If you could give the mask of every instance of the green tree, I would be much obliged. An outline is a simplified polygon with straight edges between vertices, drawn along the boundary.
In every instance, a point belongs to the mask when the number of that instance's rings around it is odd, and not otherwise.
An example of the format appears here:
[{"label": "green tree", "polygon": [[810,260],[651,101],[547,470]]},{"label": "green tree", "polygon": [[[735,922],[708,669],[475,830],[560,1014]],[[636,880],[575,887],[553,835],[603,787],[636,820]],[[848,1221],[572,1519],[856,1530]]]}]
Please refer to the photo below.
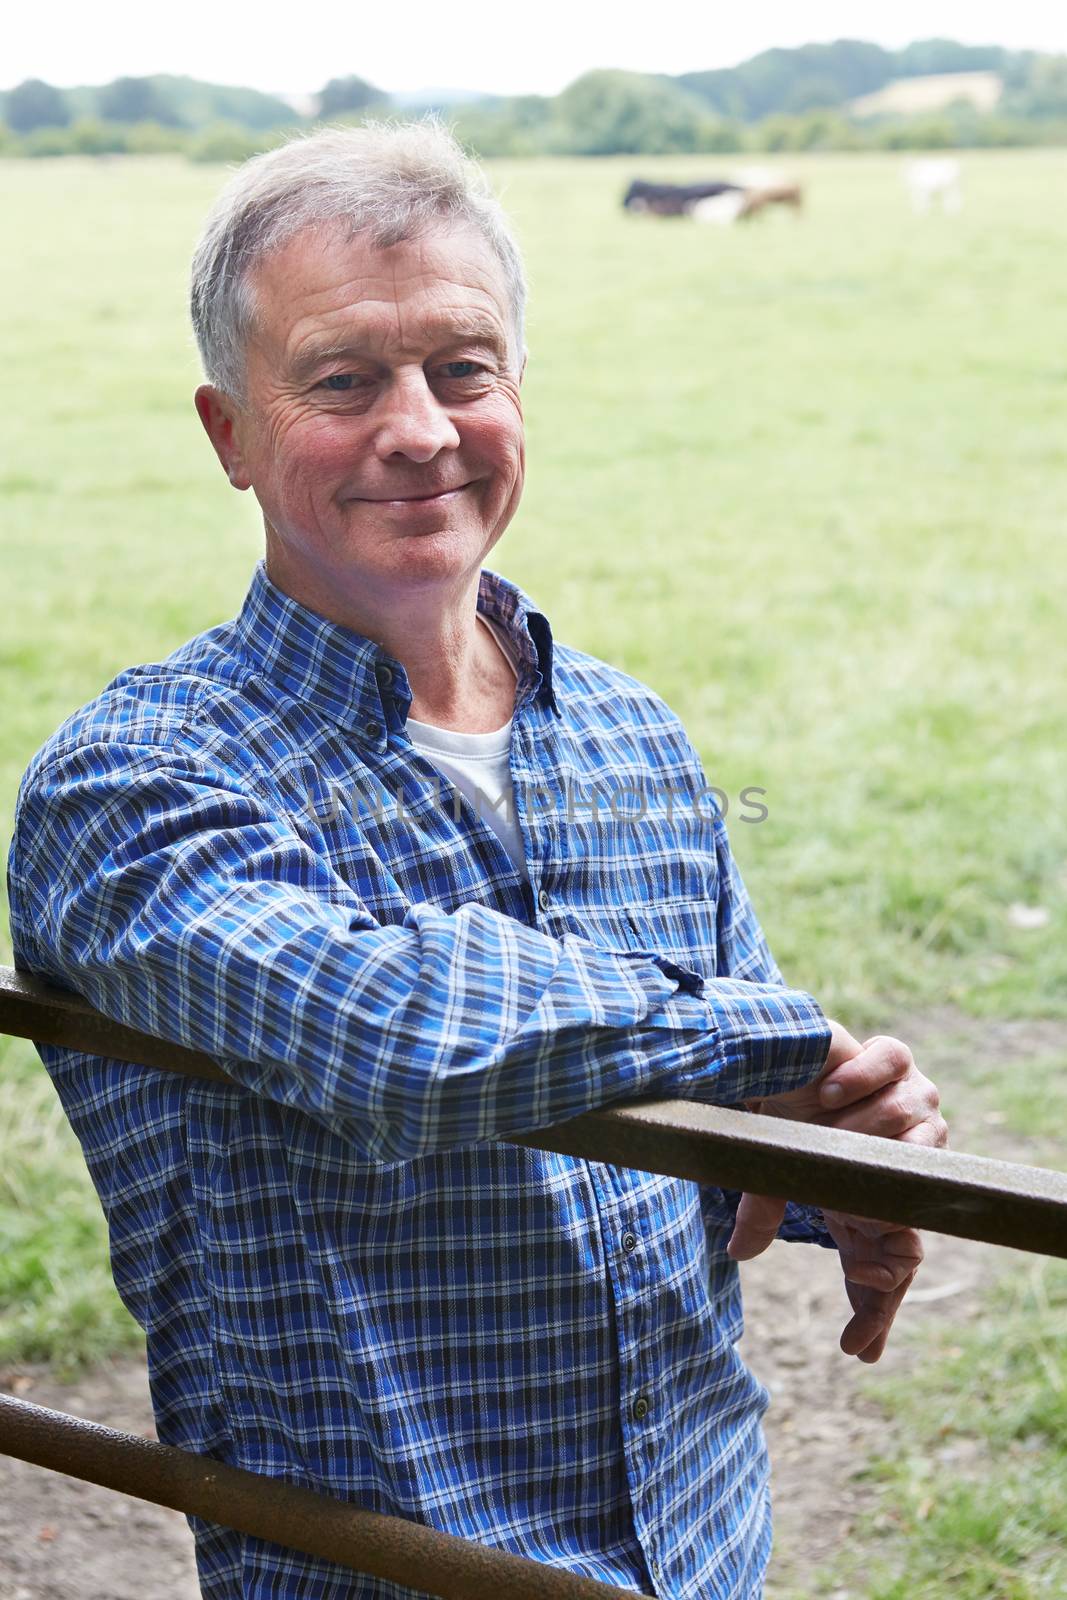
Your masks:
[{"label": "green tree", "polygon": [[57,128],[66,127],[71,119],[66,100],[59,90],[40,79],[26,79],[9,92],[6,102],[6,121],[14,132],[28,133],[40,128],[52,127]]},{"label": "green tree", "polygon": [[892,150],[930,150],[952,148],[957,143],[952,122],[946,116],[934,115],[889,121],[879,129],[876,136],[876,142],[879,147]]},{"label": "green tree", "polygon": [[185,149],[189,136],[186,130],[171,126],[165,127],[157,123],[146,121],[130,126],[126,134],[126,149],[129,154],[161,154]]},{"label": "green tree", "polygon": [[116,79],[101,89],[98,103],[100,116],[109,122],[134,123],[150,121],[163,125],[174,125],[181,120],[151,78],[122,76]]},{"label": "green tree", "polygon": [[76,120],[71,126],[67,133],[69,151],[74,154],[97,155],[124,153],[127,147],[127,130],[117,122],[107,122],[91,117],[84,117]]},{"label": "green tree", "polygon": [[813,75],[800,77],[787,92],[783,109],[788,113],[800,114],[815,110],[821,110],[837,106],[843,98],[839,86],[828,76]]},{"label": "green tree", "polygon": [[510,157],[543,154],[549,149],[552,118],[552,102],[548,97],[534,96],[507,97],[490,105],[476,104],[456,109],[453,123],[457,137],[464,146],[479,156],[490,157]]},{"label": "green tree", "polygon": [[978,116],[964,132],[969,132],[971,136],[963,141],[978,147],[1018,147],[1041,142],[1064,142],[1062,129],[1057,133],[1054,125],[1040,125],[1034,122],[996,114]]},{"label": "green tree", "polygon": [[1021,108],[1025,114],[1036,118],[1061,117],[1067,115],[1067,55],[1039,56],[1033,61],[1026,86],[1021,97]]},{"label": "green tree", "polygon": [[698,102],[666,79],[618,70],[597,70],[582,75],[557,97],[557,117],[562,145],[569,153],[597,155],[620,153],[663,154],[698,150],[705,113]]},{"label": "green tree", "polygon": [[967,71],[1000,70],[1008,53],[1000,46],[972,46],[941,38],[933,38],[914,42],[896,53],[895,76],[920,76]]},{"label": "green tree", "polygon": [[735,69],[717,69],[708,71],[681,74],[674,80],[681,89],[696,95],[721,117],[735,119],[746,119],[749,115],[748,105],[742,83]]},{"label": "green tree", "polygon": [[388,97],[379,89],[360,77],[350,75],[329,80],[318,95],[318,115],[322,120],[359,113],[385,106]]},{"label": "green tree", "polygon": [[157,74],[149,80],[173,112],[177,125],[192,129],[201,129],[221,122],[232,123],[251,128],[267,130],[296,123],[299,119],[292,106],[280,98],[239,86],[213,84],[185,76]]},{"label": "green tree", "polygon": [[32,130],[23,136],[21,147],[22,154],[31,157],[46,157],[65,156],[72,153],[70,133],[67,128],[52,126],[43,126]]},{"label": "green tree", "polygon": [[213,163],[239,163],[270,146],[270,139],[234,124],[220,122],[203,130],[191,140],[187,148],[188,158],[194,162]]},{"label": "green tree", "polygon": [[744,149],[745,144],[744,131],[738,123],[721,117],[705,116],[701,118],[696,149],[703,153],[735,153]]},{"label": "green tree", "polygon": [[844,150],[862,148],[862,139],[856,127],[833,110],[812,110],[795,120],[789,148],[799,151]]},{"label": "green tree", "polygon": [[680,86],[698,94],[721,114],[753,121],[772,113],[805,111],[817,107],[835,106],[883,86],[895,73],[894,56],[880,46],[863,41],[843,39],[827,44],[813,44],[794,49],[772,49],[760,53],[732,69],[684,74],[675,80]]},{"label": "green tree", "polygon": [[793,150],[795,145],[797,119],[779,113],[767,116],[758,123],[753,133],[753,148],[759,151],[775,153]]}]

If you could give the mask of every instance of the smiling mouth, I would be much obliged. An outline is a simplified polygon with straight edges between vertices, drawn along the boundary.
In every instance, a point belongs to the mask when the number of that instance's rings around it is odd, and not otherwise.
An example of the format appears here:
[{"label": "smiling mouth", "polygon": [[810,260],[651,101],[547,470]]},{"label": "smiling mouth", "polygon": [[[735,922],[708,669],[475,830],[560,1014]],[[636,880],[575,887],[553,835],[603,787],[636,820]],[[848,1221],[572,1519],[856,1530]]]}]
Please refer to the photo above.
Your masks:
[{"label": "smiling mouth", "polygon": [[382,497],[353,497],[366,503],[388,506],[406,505],[423,506],[445,502],[455,497],[471,484],[465,483],[455,487],[425,495]]}]

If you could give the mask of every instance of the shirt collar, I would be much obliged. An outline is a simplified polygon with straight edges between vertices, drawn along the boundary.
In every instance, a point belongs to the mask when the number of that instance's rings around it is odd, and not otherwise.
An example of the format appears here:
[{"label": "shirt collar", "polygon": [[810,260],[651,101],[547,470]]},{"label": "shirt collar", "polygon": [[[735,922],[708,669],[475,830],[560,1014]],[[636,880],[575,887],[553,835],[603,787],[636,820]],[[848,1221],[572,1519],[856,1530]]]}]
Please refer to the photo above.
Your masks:
[{"label": "shirt collar", "polygon": [[[412,699],[405,669],[377,643],[310,610],[277,588],[268,578],[263,561],[258,562],[241,611],[234,622],[237,644],[258,670],[299,699],[312,702],[346,730],[356,732],[370,745],[385,746],[387,726],[404,723]],[[553,642],[548,620],[518,586],[487,568],[480,575],[477,609],[503,629],[514,645],[518,669],[516,707],[533,698],[560,714],[552,679]]]}]

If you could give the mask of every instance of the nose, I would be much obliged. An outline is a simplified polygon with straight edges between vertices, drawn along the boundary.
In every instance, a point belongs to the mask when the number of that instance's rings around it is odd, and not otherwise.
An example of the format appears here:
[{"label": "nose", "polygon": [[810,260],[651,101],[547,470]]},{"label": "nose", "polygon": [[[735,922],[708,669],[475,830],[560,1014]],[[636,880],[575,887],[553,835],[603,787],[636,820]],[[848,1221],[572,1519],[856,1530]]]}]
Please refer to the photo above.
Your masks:
[{"label": "nose", "polygon": [[396,373],[378,402],[380,420],[376,440],[376,452],[381,459],[401,455],[412,461],[427,463],[443,449],[457,448],[461,440],[448,412],[435,395],[422,368]]}]

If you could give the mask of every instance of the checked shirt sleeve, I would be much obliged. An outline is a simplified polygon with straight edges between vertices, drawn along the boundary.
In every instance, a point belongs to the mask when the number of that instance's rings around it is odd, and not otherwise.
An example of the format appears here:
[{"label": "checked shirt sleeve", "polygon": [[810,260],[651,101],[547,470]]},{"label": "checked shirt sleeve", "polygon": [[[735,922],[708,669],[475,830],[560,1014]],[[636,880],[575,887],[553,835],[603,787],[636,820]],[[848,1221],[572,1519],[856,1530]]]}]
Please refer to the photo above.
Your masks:
[{"label": "checked shirt sleeve", "polygon": [[[731,852],[724,822],[720,815],[716,820],[716,840],[719,883],[718,926],[719,971],[762,985],[785,985],[757,919],[746,889]],[[782,1240],[817,1243],[829,1248],[836,1248],[818,1208],[789,1201],[778,1235]],[[702,1200],[706,1224],[718,1231],[732,1229],[740,1192],[703,1189]]]},{"label": "checked shirt sleeve", "polygon": [[407,1160],[442,1148],[554,1123],[601,1104],[652,1093],[724,1102],[787,1089],[810,1081],[824,1059],[830,1034],[817,1004],[806,994],[743,977],[685,984],[690,974],[568,935],[559,940],[475,902],[448,913],[431,903],[413,903],[400,924],[380,924],[354,889],[271,802],[198,754],[109,741],[68,752],[31,771],[20,798],[11,876],[21,963],[61,981],[118,1021],[209,1053],[246,1088],[322,1119],[371,1159]]}]

